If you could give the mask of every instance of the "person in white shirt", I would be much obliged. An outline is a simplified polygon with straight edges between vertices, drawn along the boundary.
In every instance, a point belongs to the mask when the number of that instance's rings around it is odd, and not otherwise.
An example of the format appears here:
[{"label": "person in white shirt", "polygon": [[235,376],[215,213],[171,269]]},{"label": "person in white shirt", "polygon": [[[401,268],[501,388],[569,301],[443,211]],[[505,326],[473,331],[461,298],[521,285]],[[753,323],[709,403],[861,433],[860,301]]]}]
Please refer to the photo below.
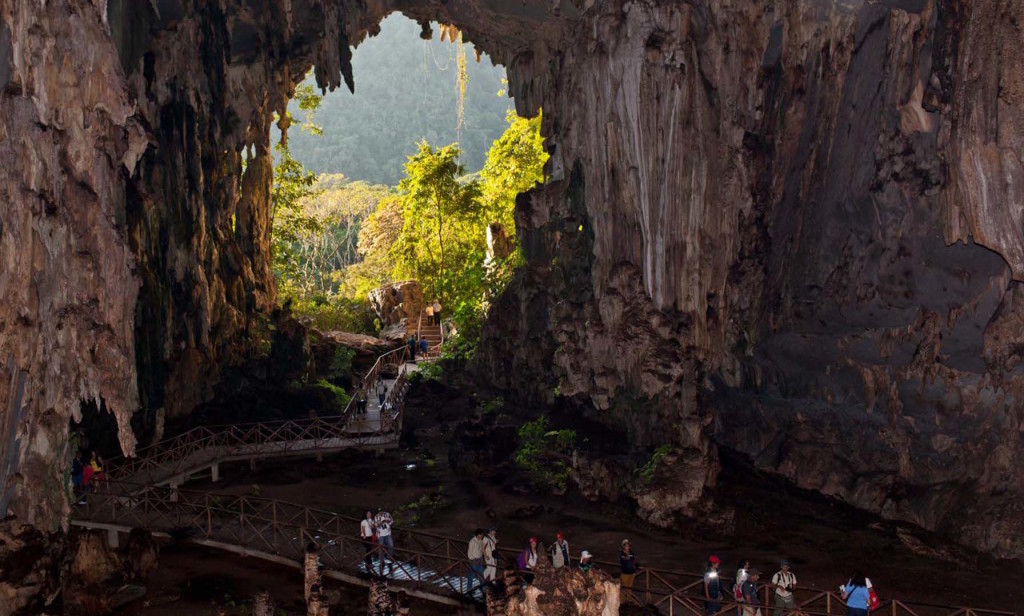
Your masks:
[{"label": "person in white shirt", "polygon": [[790,572],[790,564],[788,560],[782,560],[780,564],[782,569],[772,576],[772,586],[775,590],[774,596],[775,612],[775,616],[779,616],[788,612],[796,610],[796,603],[793,594],[793,590],[797,583],[797,579],[794,573]]},{"label": "person in white shirt", "polygon": [[740,602],[743,602],[742,587],[743,583],[748,579],[749,575],[748,573],[750,566],[750,561],[746,559],[741,562],[735,578],[735,582],[733,588],[733,594],[735,599]]},{"label": "person in white shirt", "polygon": [[552,560],[552,564],[555,569],[570,565],[569,549],[569,545],[560,531],[556,536],[556,540],[551,548]]},{"label": "person in white shirt", "polygon": [[381,548],[380,558],[382,563],[381,570],[383,576],[383,564],[386,554],[389,573],[393,569],[394,559],[394,544],[392,533],[393,518],[389,513],[379,508],[373,522],[377,537],[378,542]]},{"label": "person in white shirt", "polygon": [[474,578],[478,579],[482,585],[484,582],[484,547],[485,543],[484,538],[484,530],[481,528],[476,528],[473,538],[469,541],[467,553],[467,557],[471,574],[469,582],[471,587]]},{"label": "person in white shirt", "polygon": [[497,537],[496,529],[492,527],[484,538],[484,562],[486,566],[484,572],[484,578],[486,582],[493,582],[496,577],[496,571],[497,559],[496,546],[498,542]]},{"label": "person in white shirt", "polygon": [[371,510],[366,510],[365,517],[360,523],[360,536],[365,545],[365,556],[364,560],[366,567],[368,573],[372,572],[372,553],[375,548],[375,532],[373,524],[373,514]]}]

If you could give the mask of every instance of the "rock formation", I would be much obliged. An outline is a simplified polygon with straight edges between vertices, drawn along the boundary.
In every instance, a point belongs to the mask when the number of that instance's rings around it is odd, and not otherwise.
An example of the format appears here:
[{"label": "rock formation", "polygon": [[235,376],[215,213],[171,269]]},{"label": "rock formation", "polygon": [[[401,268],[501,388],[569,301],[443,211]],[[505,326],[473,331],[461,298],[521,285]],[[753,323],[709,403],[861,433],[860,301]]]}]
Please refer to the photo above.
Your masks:
[{"label": "rock formation", "polygon": [[1023,4],[1014,0],[845,0],[663,1],[529,0],[507,3],[472,0],[218,0],[53,0],[35,3],[0,0],[0,256],[0,509],[49,531],[66,519],[67,424],[89,400],[116,415],[125,453],[133,449],[131,413],[182,415],[210,397],[225,371],[263,353],[275,295],[269,253],[272,122],[310,66],[325,89],[351,83],[350,51],[391,11],[452,24],[509,70],[510,92],[523,115],[542,108],[550,160],[546,184],[517,199],[517,234],[528,264],[495,302],[477,368],[483,379],[536,398],[571,397],[598,420],[626,431],[637,446],[676,445],[677,492],[657,495],[678,513],[695,513],[702,486],[714,481],[717,444],[747,453],[758,465],[877,513],[938,529],[964,528],[961,538],[1002,555],[1024,555],[1021,389],[1024,258],[1024,137]]},{"label": "rock formation", "polygon": [[415,323],[416,319],[423,313],[425,302],[423,293],[417,281],[404,281],[386,285],[371,291],[369,298],[374,311],[385,328],[398,325],[405,325],[410,322]]}]

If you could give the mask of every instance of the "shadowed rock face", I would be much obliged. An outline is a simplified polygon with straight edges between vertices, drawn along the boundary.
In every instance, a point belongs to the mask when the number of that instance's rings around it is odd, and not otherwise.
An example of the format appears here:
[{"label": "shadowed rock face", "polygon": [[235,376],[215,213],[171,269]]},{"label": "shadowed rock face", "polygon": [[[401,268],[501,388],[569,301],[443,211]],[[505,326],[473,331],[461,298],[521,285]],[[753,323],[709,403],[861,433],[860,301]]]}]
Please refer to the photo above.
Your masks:
[{"label": "shadowed rock face", "polygon": [[1021,555],[1021,416],[1024,250],[1024,93],[1020,2],[949,0],[765,0],[753,2],[434,1],[52,0],[44,4],[2,0],[0,36],[0,255],[0,437],[1,504],[26,520],[52,529],[67,515],[62,485],[68,422],[84,400],[100,399],[118,416],[124,450],[132,449],[131,412],[182,414],[209,398],[222,373],[255,356],[275,294],[269,256],[272,115],[312,64],[323,87],[351,84],[350,52],[391,10],[454,24],[509,70],[510,91],[523,115],[544,108],[550,180],[517,202],[517,232],[529,264],[494,306],[476,369],[481,378],[540,399],[571,395],[603,422],[624,429],[636,445],[676,444],[678,494],[659,495],[673,510],[652,512],[659,522],[696,511],[702,487],[715,479],[715,443],[747,453],[760,466],[873,511],[938,529],[967,528],[960,537],[1001,554]]}]

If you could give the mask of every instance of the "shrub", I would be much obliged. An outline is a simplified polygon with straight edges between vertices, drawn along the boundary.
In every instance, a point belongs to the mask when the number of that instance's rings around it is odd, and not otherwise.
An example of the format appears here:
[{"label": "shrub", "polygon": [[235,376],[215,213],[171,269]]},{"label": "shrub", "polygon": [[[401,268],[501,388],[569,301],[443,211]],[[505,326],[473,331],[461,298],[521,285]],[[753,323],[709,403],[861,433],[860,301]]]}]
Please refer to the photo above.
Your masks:
[{"label": "shrub", "polygon": [[565,492],[571,467],[570,458],[575,445],[576,434],[574,430],[550,430],[547,416],[542,416],[536,420],[523,424],[519,430],[519,445],[515,455],[516,464],[527,473],[532,481],[539,487],[559,492]]},{"label": "shrub", "polygon": [[667,455],[673,451],[672,445],[662,445],[655,450],[650,459],[639,471],[640,476],[644,484],[648,484],[652,481],[657,468]]}]

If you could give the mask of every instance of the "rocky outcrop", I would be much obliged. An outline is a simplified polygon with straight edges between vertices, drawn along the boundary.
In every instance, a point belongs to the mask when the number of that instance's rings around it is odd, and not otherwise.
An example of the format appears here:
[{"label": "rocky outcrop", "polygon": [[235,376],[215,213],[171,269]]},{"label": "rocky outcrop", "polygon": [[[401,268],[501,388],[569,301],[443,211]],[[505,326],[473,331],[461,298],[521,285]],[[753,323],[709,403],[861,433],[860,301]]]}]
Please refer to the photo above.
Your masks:
[{"label": "rocky outcrop", "polygon": [[424,295],[417,281],[406,281],[389,284],[372,290],[369,295],[371,305],[384,327],[414,323],[423,312],[425,305]]},{"label": "rocky outcrop", "polygon": [[66,537],[61,533],[42,533],[38,529],[19,523],[14,517],[0,520],[0,610],[0,616],[35,615],[59,612],[61,590],[65,575]]},{"label": "rocky outcrop", "polygon": [[[509,77],[521,111],[544,106],[544,130],[552,155],[549,182],[517,203],[517,229],[528,264],[505,296],[494,303],[480,374],[510,387],[529,382],[536,397],[569,396],[586,401],[587,413],[628,431],[637,445],[676,444],[691,460],[688,485],[713,475],[714,441],[748,454],[762,467],[875,512],[938,529],[968,529],[957,536],[1004,555],[1024,555],[1017,508],[1024,490],[1019,390],[1023,382],[1014,345],[1018,310],[1022,121],[1020,29],[1022,4],[1010,2],[789,2],[598,3],[584,17],[593,27],[580,28],[550,57],[536,54],[512,60]],[[676,511],[694,510],[699,489],[673,493]],[[657,491],[658,519],[674,516]]]},{"label": "rocky outcrop", "polygon": [[965,528],[960,537],[1003,555],[1023,555],[1020,374],[1024,235],[1021,223],[1024,98],[1021,81],[1023,4],[1011,0],[829,0],[550,2],[284,0],[200,2],[194,0],[0,2],[0,190],[0,255],[0,332],[0,509],[51,529],[67,514],[64,478],[68,422],[88,400],[116,415],[125,452],[134,446],[129,416],[182,415],[211,397],[224,373],[266,351],[275,292],[269,264],[271,125],[297,82],[312,65],[322,87],[351,84],[350,50],[390,11],[453,24],[509,70],[509,89],[521,114],[543,109],[549,161],[546,184],[517,199],[517,236],[527,263],[505,295],[495,298],[477,369],[482,379],[537,399],[572,398],[587,415],[625,431],[640,448],[674,443],[680,457],[673,511],[692,511],[702,485],[714,479],[715,442],[750,455],[759,466],[870,510],[937,529]]}]

